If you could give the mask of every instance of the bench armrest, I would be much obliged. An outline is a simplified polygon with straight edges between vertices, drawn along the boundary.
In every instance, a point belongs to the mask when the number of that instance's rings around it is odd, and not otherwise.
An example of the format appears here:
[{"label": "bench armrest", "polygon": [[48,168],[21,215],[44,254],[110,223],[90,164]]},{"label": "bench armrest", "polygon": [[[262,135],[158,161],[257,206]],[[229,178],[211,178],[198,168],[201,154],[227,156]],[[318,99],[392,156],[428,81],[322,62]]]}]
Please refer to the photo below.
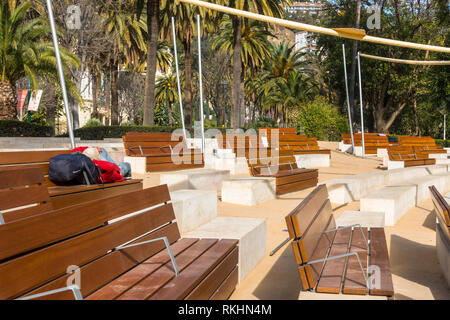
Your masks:
[{"label": "bench armrest", "polygon": [[163,240],[167,249],[172,263],[174,268],[175,274],[177,277],[179,273],[179,271],[174,255],[167,237],[163,237],[157,238],[137,243],[136,243],[125,245],[120,246],[115,248],[117,250],[121,250],[127,248],[149,243],[157,241]]},{"label": "bench armrest", "polygon": [[66,287],[57,289],[44,292],[37,294],[19,298],[15,300],[31,300],[42,297],[66,291],[72,291],[72,292],[74,296],[75,300],[83,300],[83,297],[80,290],[76,285]]}]

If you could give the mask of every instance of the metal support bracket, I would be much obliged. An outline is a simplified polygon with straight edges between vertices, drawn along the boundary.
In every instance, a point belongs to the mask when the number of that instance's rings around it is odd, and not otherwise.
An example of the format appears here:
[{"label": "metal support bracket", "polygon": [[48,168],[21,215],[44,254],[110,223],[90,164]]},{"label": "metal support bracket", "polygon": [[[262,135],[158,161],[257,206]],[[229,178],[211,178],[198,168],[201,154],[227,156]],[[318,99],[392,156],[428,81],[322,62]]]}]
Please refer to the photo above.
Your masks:
[{"label": "metal support bracket", "polygon": [[366,283],[366,288],[369,289],[369,284],[367,276],[362,265],[361,261],[357,252],[352,252],[344,254],[320,259],[314,260],[309,262],[302,266],[300,267],[303,267],[314,264],[327,261],[343,258],[345,258],[351,256],[356,256],[357,259],[363,275]]},{"label": "metal support bracket", "polygon": [[4,219],[3,214],[0,210],[0,225],[1,225],[5,224],[5,220]]},{"label": "metal support bracket", "polygon": [[352,224],[354,225],[344,226],[343,226],[336,228],[324,231],[325,232],[321,232],[324,234],[332,232],[341,230],[355,227],[359,227],[359,229],[362,235],[366,245],[368,253],[369,251],[369,245],[368,241],[365,236],[363,232],[362,228],[360,224]]},{"label": "metal support bracket", "polygon": [[175,274],[177,276],[179,275],[179,271],[174,255],[167,237],[159,237],[161,238],[157,238],[137,243],[126,245],[120,246],[115,248],[116,250],[120,250],[149,243],[162,240],[164,241],[166,247],[170,257],[172,263],[174,268]]},{"label": "metal support bracket", "polygon": [[140,145],[138,146],[142,156],[143,155],[144,155],[143,151],[141,146]]},{"label": "metal support bracket", "polygon": [[19,298],[15,300],[31,300],[39,298],[45,296],[51,295],[62,292],[67,291],[72,291],[72,292],[74,296],[75,300],[83,300],[83,297],[80,290],[76,285],[66,287],[57,289],[37,294]]}]

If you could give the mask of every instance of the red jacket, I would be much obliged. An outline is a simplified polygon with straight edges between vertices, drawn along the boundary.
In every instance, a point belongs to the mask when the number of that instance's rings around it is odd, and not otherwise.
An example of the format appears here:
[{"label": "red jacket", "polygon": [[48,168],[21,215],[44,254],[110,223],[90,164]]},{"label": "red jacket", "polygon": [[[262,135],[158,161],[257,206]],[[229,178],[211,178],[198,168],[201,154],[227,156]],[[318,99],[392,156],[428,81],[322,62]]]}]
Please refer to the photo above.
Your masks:
[{"label": "red jacket", "polygon": [[[105,161],[93,160],[94,164],[96,165],[100,168],[101,172],[101,178],[103,181],[103,183],[114,182],[120,182],[124,180],[123,176],[118,166],[113,163]],[[98,184],[102,182],[99,177],[98,182]]]}]

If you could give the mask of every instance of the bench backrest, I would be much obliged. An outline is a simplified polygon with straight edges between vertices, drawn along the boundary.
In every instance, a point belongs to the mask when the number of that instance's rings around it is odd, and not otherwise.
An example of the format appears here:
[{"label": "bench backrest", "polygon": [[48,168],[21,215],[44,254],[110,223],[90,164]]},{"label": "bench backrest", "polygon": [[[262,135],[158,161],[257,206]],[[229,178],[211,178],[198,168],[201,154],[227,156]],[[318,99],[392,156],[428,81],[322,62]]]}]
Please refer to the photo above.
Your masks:
[{"label": "bench backrest", "polygon": [[[66,282],[70,276],[67,272],[68,268],[80,268],[81,291],[84,297],[151,256],[165,248],[163,240],[120,250],[113,249],[130,242],[135,243],[166,236],[171,244],[180,238],[173,210],[168,189],[166,185],[156,187],[99,200],[91,201],[49,212],[3,225],[0,225],[0,299],[10,299],[25,295],[47,291],[67,286]],[[73,298],[67,293],[60,293],[58,297]]]},{"label": "bench backrest", "polygon": [[47,187],[43,184],[45,182],[41,167],[37,166],[31,166],[21,167],[14,166],[10,167],[0,167],[0,224],[6,223],[36,215],[52,210],[52,206]]},{"label": "bench backrest", "polygon": [[278,132],[278,135],[296,135],[297,133],[296,128],[259,128],[259,134],[264,135],[269,135],[273,132]]},{"label": "bench backrest", "polygon": [[399,136],[398,138],[398,142],[400,145],[411,146],[423,146],[428,145],[433,146],[436,144],[434,139],[428,136],[421,137],[407,136]]},{"label": "bench backrest", "polygon": [[183,149],[187,148],[186,146],[186,142],[182,134],[163,133],[149,133],[129,132],[124,136],[122,137],[126,154],[128,156],[136,156],[158,154],[164,153],[171,154],[174,147],[181,143]]},{"label": "bench backrest", "polygon": [[416,150],[414,147],[410,146],[389,146],[387,148],[389,159],[393,161],[412,160],[425,159],[429,159],[428,154],[424,153],[420,150]]},{"label": "bench backrest", "polygon": [[[251,158],[247,156],[247,163],[249,168],[250,174],[254,176],[262,174],[267,175],[273,174],[281,170],[293,170],[298,169],[297,163],[292,150],[277,150],[271,153],[271,149],[264,149],[267,153],[267,157],[261,157]],[[259,153],[260,156],[263,153]]]},{"label": "bench backrest", "polygon": [[[311,261],[325,258],[328,249],[333,239],[335,232],[323,233],[324,231],[336,228],[336,224],[332,213],[332,209],[327,190],[326,185],[320,185],[301,202],[285,219],[289,234],[292,241],[292,246],[296,261],[299,266],[303,265]],[[309,266],[299,268],[299,272],[304,288],[314,288],[318,279],[323,263],[317,263]]]},{"label": "bench backrest", "polygon": [[[365,134],[364,137],[365,146],[375,146],[386,147],[389,145],[389,141],[387,135],[385,135],[381,136],[375,133],[373,134]],[[356,146],[362,146],[362,136],[360,133],[354,135],[354,141]],[[345,144],[350,144],[352,143],[351,139],[351,135],[347,134],[342,134],[343,140]]]},{"label": "bench backrest", "polygon": [[71,152],[71,150],[47,150],[43,151],[14,151],[0,152],[0,168],[7,168],[16,167],[24,169],[28,167],[41,167],[41,172],[44,176],[44,185],[51,186],[56,185],[48,179],[48,174],[49,162],[52,157],[62,154],[67,154]]},{"label": "bench backrest", "polygon": [[429,188],[432,198],[431,196],[434,206],[434,211],[437,218],[439,222],[441,229],[446,236],[448,241],[450,241],[450,205],[434,186],[430,186]]}]

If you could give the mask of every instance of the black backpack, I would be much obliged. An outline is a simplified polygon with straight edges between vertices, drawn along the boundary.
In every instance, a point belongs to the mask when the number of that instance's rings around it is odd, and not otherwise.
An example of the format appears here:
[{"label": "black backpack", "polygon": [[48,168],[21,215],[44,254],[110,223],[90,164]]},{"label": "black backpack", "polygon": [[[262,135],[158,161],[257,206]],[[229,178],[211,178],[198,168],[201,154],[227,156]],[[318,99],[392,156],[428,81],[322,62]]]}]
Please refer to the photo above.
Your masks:
[{"label": "black backpack", "polygon": [[98,168],[89,157],[80,153],[74,153],[72,154],[61,154],[50,159],[48,174],[51,181],[57,184],[69,185],[90,184],[96,184],[99,174]]}]

